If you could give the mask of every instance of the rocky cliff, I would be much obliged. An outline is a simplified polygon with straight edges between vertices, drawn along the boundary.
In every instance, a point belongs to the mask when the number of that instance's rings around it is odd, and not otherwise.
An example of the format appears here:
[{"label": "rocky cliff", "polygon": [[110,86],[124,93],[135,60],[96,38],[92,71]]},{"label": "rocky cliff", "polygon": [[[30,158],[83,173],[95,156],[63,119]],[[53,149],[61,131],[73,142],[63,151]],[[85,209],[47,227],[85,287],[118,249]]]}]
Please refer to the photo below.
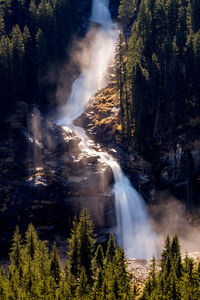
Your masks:
[{"label": "rocky cliff", "polygon": [[120,116],[120,109],[119,96],[115,87],[115,83],[112,76],[111,76],[109,85],[104,89],[98,92],[88,105],[85,113],[77,120],[77,124],[84,127],[89,135],[97,142],[99,142],[109,151],[113,148],[112,154],[119,161],[122,168],[129,176],[133,184],[143,195],[147,202],[151,203],[158,202],[160,191],[167,191],[185,203],[186,209],[189,213],[192,209],[200,204],[200,142],[199,133],[194,126],[184,134],[175,138],[167,143],[160,140],[148,156],[144,158],[134,147],[128,138],[122,138]]},{"label": "rocky cliff", "polygon": [[39,111],[35,109],[29,111],[27,105],[23,102],[18,102],[7,120],[7,127],[5,131],[1,132],[0,143],[0,220],[1,236],[0,241],[2,245],[7,242],[13,233],[14,229],[17,223],[22,229],[26,227],[28,223],[33,222],[37,227],[41,227],[47,231],[62,231],[66,236],[69,231],[72,219],[75,214],[79,213],[82,206],[89,208],[93,215],[96,223],[96,229],[100,228],[104,235],[107,228],[111,228],[114,224],[111,185],[113,180],[111,168],[100,162],[98,156],[91,156],[81,151],[79,145],[80,141],[70,129],[59,126],[53,121],[40,115]]}]

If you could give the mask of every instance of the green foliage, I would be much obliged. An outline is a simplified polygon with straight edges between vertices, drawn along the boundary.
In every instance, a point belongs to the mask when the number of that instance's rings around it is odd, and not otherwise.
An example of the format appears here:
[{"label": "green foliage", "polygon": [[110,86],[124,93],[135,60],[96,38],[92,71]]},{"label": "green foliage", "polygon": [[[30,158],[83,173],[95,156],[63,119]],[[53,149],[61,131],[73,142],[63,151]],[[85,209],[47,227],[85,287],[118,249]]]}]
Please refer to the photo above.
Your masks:
[{"label": "green foliage", "polygon": [[94,248],[94,245],[96,241],[94,237],[94,226],[90,215],[85,208],[84,208],[80,214],[79,220],[80,218],[79,224],[77,230],[78,230],[79,246],[79,261],[81,266],[84,267],[86,274],[88,280],[91,281],[92,277],[92,264],[91,266]]},{"label": "green foliage", "polygon": [[[73,226],[69,243],[70,251],[68,252],[69,258],[61,269],[59,257],[55,242],[50,253],[46,241],[41,241],[38,236],[34,226],[30,224],[25,234],[25,239],[23,239],[17,226],[13,238],[10,256],[10,266],[7,275],[2,268],[0,271],[0,299],[11,300],[24,300],[28,299],[32,300],[39,299],[44,300],[57,299],[61,300],[68,299],[100,299],[131,299],[131,288],[130,279],[126,270],[126,264],[124,252],[119,246],[116,250],[113,234],[110,237],[107,252],[107,263],[104,257],[102,246],[99,244],[94,254],[94,248],[96,240],[94,239],[93,226],[90,214],[85,209],[80,213],[79,220],[75,217],[73,222]],[[83,259],[83,252],[85,256]]]},{"label": "green foliage", "polygon": [[130,132],[131,128],[130,117],[131,117],[130,113],[130,103],[128,95],[129,95],[129,92],[127,80],[126,59],[127,51],[127,47],[126,43],[125,38],[122,32],[120,32],[119,35],[118,41],[116,45],[115,64],[115,73],[117,85],[117,89],[119,90],[120,106],[121,117],[122,129],[122,133],[127,136],[131,134]]},{"label": "green foliage", "polygon": [[59,260],[58,253],[55,242],[54,243],[51,256],[50,269],[51,276],[54,278],[56,284],[58,285],[60,281],[60,277],[61,269]]},{"label": "green foliage", "polygon": [[70,271],[75,278],[78,278],[79,272],[80,271],[79,266],[79,246],[78,233],[78,229],[77,218],[75,217],[73,221],[71,233],[71,237],[69,240],[69,248],[70,250],[68,254],[69,255]]},{"label": "green foliage", "polygon": [[171,242],[169,236],[166,238],[164,247],[161,258],[160,267],[160,271],[157,270],[155,259],[153,257],[152,263],[151,270],[142,295],[140,299],[143,300],[155,299],[172,300],[170,299],[184,300],[189,299],[193,300],[199,299],[200,292],[199,273],[199,266],[195,266],[193,260],[186,255],[184,261],[182,261],[180,247],[177,235],[175,235]]},{"label": "green foliage", "polygon": [[[10,254],[10,264],[8,272],[5,272],[3,268],[0,269],[0,299],[11,300],[24,300],[28,299],[32,300],[39,299],[44,300],[57,299],[62,300],[66,299],[103,300],[132,300],[136,299],[147,300],[198,300],[200,297],[200,262],[197,266],[187,255],[182,262],[181,253],[178,237],[175,235],[172,240],[167,236],[161,257],[160,268],[158,271],[156,259],[153,257],[148,278],[144,287],[142,295],[138,299],[137,289],[136,285],[132,286],[130,276],[127,271],[126,264],[126,259],[124,251],[119,245],[116,249],[113,233],[110,236],[105,259],[101,245],[98,245],[95,253],[93,252],[94,242],[93,226],[91,218],[87,211],[83,210],[80,215],[79,220],[75,217],[71,234],[69,258],[65,263],[63,269],[60,265],[60,261],[55,242],[50,253],[46,241],[41,241],[38,237],[34,226],[30,224],[25,234],[25,239],[23,239],[17,226],[14,234]],[[86,247],[90,246],[91,251],[87,250],[84,255],[88,255],[87,259],[81,261],[81,242],[86,235]],[[73,255],[74,241],[74,236],[78,236],[77,243],[77,254]],[[76,277],[73,273],[75,269],[71,265],[76,258],[78,260]],[[91,269],[86,270],[89,258],[91,259],[90,264]]]},{"label": "green foliage", "polygon": [[71,237],[69,240],[70,250],[69,252],[70,270],[77,279],[80,275],[80,273],[83,266],[88,280],[91,281],[92,279],[92,265],[91,265],[93,254],[95,241],[93,231],[93,223],[90,215],[85,208],[80,214],[79,223],[77,223],[76,216],[73,222],[72,232],[71,233]]},{"label": "green foliage", "polygon": [[[200,63],[199,40],[199,30],[200,26],[199,17],[200,5],[198,0],[141,0],[141,3],[136,4],[137,10],[137,14],[136,19],[133,23],[132,31],[128,44],[128,49],[122,59],[123,44],[121,35],[116,47],[116,72],[117,86],[120,92],[122,132],[123,137],[128,137],[129,141],[136,146],[144,154],[148,155],[148,152],[161,141],[166,141],[173,138],[177,135],[190,128],[190,119],[198,117],[200,109],[199,101],[200,81],[199,73]],[[120,8],[119,17],[129,20],[129,15],[132,10],[126,11],[126,7],[131,7],[130,0],[122,0]],[[124,64],[122,69],[122,60]]]},{"label": "green foliage", "polygon": [[103,268],[104,256],[103,250],[101,244],[99,244],[95,253],[94,261],[93,266],[94,264],[94,271],[99,270]]},{"label": "green foliage", "polygon": [[77,8],[75,2],[71,0],[57,0],[53,1],[47,0],[33,0],[29,1],[15,0],[8,0],[0,2],[0,75],[2,79],[0,87],[0,97],[1,111],[0,116],[2,120],[11,109],[13,104],[18,100],[22,100],[29,103],[34,101],[37,105],[45,105],[47,100],[44,85],[40,79],[46,74],[51,64],[62,61],[65,57],[65,50],[74,29],[77,25],[76,20]]},{"label": "green foliage", "polygon": [[113,261],[115,255],[116,247],[114,238],[113,233],[111,233],[109,238],[108,245],[106,253],[105,262],[106,264],[110,262],[114,262]]},{"label": "green foliage", "polygon": [[133,19],[134,14],[136,10],[136,0],[121,0],[120,3],[118,12],[119,16],[119,19],[122,20],[124,26],[126,27],[130,24]]}]

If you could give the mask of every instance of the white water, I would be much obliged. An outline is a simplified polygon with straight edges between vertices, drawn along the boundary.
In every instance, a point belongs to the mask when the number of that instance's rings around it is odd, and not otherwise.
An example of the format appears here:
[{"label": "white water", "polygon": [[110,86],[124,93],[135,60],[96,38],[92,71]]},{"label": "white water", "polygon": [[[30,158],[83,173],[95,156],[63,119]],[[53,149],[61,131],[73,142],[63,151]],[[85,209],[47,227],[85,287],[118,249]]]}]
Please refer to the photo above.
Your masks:
[{"label": "white water", "polygon": [[92,21],[101,25],[101,28],[97,30],[92,43],[92,47],[87,51],[90,58],[90,62],[87,68],[83,69],[81,75],[77,78],[73,84],[70,96],[64,108],[63,117],[59,123],[65,127],[73,130],[81,139],[80,147],[91,156],[99,156],[102,161],[111,167],[114,175],[115,183],[113,188],[113,192],[115,200],[115,205],[117,224],[115,232],[118,242],[125,250],[128,257],[143,258],[149,258],[156,253],[156,237],[150,225],[148,216],[143,198],[139,194],[131,185],[130,181],[123,173],[118,163],[114,160],[112,156],[105,152],[101,152],[94,150],[94,143],[86,135],[83,129],[74,125],[73,122],[84,110],[84,108],[88,101],[97,91],[105,86],[106,82],[106,75],[109,67],[112,62],[114,56],[115,46],[118,34],[117,26],[112,23],[111,17],[108,8],[108,0],[93,0],[93,6],[91,20]]}]

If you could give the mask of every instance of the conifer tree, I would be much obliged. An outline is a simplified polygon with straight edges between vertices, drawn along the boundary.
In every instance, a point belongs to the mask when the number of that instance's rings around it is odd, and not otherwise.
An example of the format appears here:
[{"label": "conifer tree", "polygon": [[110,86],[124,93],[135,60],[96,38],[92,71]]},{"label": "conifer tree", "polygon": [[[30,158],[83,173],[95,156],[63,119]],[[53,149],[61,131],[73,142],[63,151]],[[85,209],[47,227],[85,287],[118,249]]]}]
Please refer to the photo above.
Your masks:
[{"label": "conifer tree", "polygon": [[152,297],[153,299],[152,295],[155,295],[155,291],[157,287],[156,269],[156,261],[154,256],[153,256],[150,269],[149,276],[146,283],[144,291],[144,295],[143,296],[145,300],[145,296],[147,299]]},{"label": "conifer tree", "polygon": [[9,268],[9,274],[8,272],[9,279],[9,283],[10,289],[17,299],[20,293],[22,293],[21,289],[23,285],[23,276],[24,270],[23,259],[24,251],[22,243],[22,239],[21,235],[19,231],[19,227],[17,226],[13,237],[10,255],[10,260],[11,264]]},{"label": "conifer tree", "polygon": [[120,3],[118,12],[118,16],[121,21],[122,19],[122,22],[125,27],[125,28],[129,25],[133,19],[134,14],[136,10],[136,5],[135,0],[121,0]]},{"label": "conifer tree", "polygon": [[79,222],[77,230],[78,230],[79,248],[79,260],[81,268],[84,267],[88,281],[91,282],[92,278],[92,267],[91,263],[93,255],[95,241],[93,230],[94,232],[94,226],[90,215],[87,211],[86,209],[83,209],[81,213],[80,212]]},{"label": "conifer tree", "polygon": [[98,272],[96,278],[94,282],[94,286],[93,297],[92,299],[101,299],[101,296],[103,299],[103,290],[102,292],[103,288],[104,276],[104,272],[101,267],[98,270]]},{"label": "conifer tree", "polygon": [[115,279],[115,286],[118,290],[116,294],[117,295],[119,295],[119,298],[124,298],[122,297],[129,299],[131,296],[131,285],[130,278],[126,270],[126,260],[124,250],[119,246],[118,246],[113,260]]},{"label": "conifer tree", "polygon": [[60,279],[61,269],[58,255],[58,251],[56,245],[56,243],[54,242],[52,251],[51,255],[50,270],[51,275],[54,279],[57,285],[59,284]]},{"label": "conifer tree", "polygon": [[10,259],[12,267],[16,268],[22,276],[22,271],[23,253],[22,238],[20,233],[19,231],[19,227],[17,226],[15,230],[12,242],[11,250],[10,255]]},{"label": "conifer tree", "polygon": [[82,299],[87,299],[88,297],[89,290],[88,281],[85,268],[83,267],[82,267],[80,275],[80,280],[78,285],[77,288],[76,292],[77,298]]},{"label": "conifer tree", "polygon": [[4,300],[3,299],[7,300],[11,299],[12,295],[13,297],[13,292],[12,294],[10,287],[9,282],[5,275],[4,269],[1,266],[0,271],[0,299]]},{"label": "conifer tree", "polygon": [[127,129],[130,124],[129,123],[129,107],[128,94],[127,88],[128,88],[127,84],[127,80],[126,75],[127,77],[126,70],[126,44],[124,36],[122,32],[120,32],[119,35],[118,41],[116,45],[115,62],[115,74],[117,85],[118,91],[119,89],[120,107],[121,118],[122,130],[122,134],[128,134],[128,133]]},{"label": "conifer tree", "polygon": [[171,249],[172,255],[174,262],[175,270],[177,278],[180,278],[181,277],[182,269],[182,263],[180,248],[178,237],[179,236],[175,235],[172,240]]},{"label": "conifer tree", "polygon": [[164,248],[161,255],[161,267],[163,271],[164,269],[164,267],[166,263],[167,259],[171,252],[171,241],[169,236],[169,234],[165,240]]},{"label": "conifer tree", "polygon": [[56,287],[55,279],[51,277],[50,263],[51,263],[49,256],[49,250],[47,246],[47,242],[45,241],[39,241],[39,246],[35,256],[36,263],[35,263],[34,267],[39,277],[35,279],[38,280],[38,281],[36,285],[40,285],[39,286],[38,292],[41,298],[46,296],[50,298],[51,296],[52,298],[55,293]]},{"label": "conifer tree", "polygon": [[69,254],[68,252],[69,257],[70,271],[75,278],[77,278],[80,270],[80,264],[79,251],[78,226],[77,221],[77,217],[75,217],[72,224],[71,234],[71,238],[69,240]]},{"label": "conifer tree", "polygon": [[94,266],[95,270],[93,271],[95,271],[101,268],[101,269],[103,268],[104,256],[103,250],[101,244],[99,244],[95,253],[94,262]]},{"label": "conifer tree", "polygon": [[71,283],[67,281],[65,276],[62,274],[59,284],[59,288],[57,289],[56,296],[58,298],[55,298],[59,300],[66,299],[74,299],[74,295],[72,293],[72,288],[70,284]]},{"label": "conifer tree", "polygon": [[32,260],[34,259],[35,254],[38,249],[39,245],[39,241],[37,233],[32,223],[28,227],[28,228],[25,235],[25,240],[26,244],[25,251],[28,257]]},{"label": "conifer tree", "polygon": [[[23,36],[18,24],[12,29],[11,36],[11,45],[10,43],[11,49],[11,58],[12,56],[11,65],[11,72],[12,92],[13,96],[17,97],[17,98],[22,95],[23,90],[24,86],[23,84],[24,72],[24,64],[23,66],[24,59],[24,55],[25,51],[24,47]],[[18,74],[17,76],[15,75]]]},{"label": "conifer tree", "polygon": [[29,15],[28,26],[32,37],[34,37],[36,34],[38,30],[37,17],[37,8],[36,4],[34,0],[32,0],[30,1],[29,10]]},{"label": "conifer tree", "polygon": [[109,239],[107,248],[105,260],[105,264],[109,263],[107,262],[112,262],[115,255],[116,247],[114,238],[113,233],[111,233]]}]

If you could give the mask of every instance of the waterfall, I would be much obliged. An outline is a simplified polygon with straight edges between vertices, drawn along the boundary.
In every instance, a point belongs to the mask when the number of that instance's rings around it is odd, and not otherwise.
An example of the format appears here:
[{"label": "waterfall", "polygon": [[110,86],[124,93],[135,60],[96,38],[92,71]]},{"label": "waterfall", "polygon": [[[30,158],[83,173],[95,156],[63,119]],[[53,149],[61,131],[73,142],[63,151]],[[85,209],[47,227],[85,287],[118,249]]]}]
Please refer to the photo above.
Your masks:
[{"label": "waterfall", "polygon": [[118,31],[117,26],[112,22],[108,7],[108,0],[93,0],[93,4],[91,21],[102,25],[96,31],[92,41],[92,45],[88,52],[90,59],[89,65],[83,69],[81,75],[77,78],[73,84],[70,96],[63,110],[62,117],[59,123],[64,126],[73,130],[81,139],[80,147],[90,155],[99,156],[102,161],[111,167],[113,172],[115,181],[113,191],[115,202],[115,208],[117,227],[115,233],[118,243],[123,246],[128,257],[143,258],[149,258],[156,253],[156,237],[151,227],[143,198],[140,195],[131,185],[130,181],[123,173],[119,165],[109,153],[94,150],[93,143],[86,135],[83,129],[74,125],[73,122],[84,110],[84,108],[88,101],[95,93],[99,89],[103,88],[106,83],[106,75],[109,67],[113,60]]},{"label": "waterfall", "polygon": [[109,27],[112,23],[111,17],[108,8],[108,0],[93,0],[92,14],[91,19],[92,21],[102,25],[105,28],[107,26]]}]

